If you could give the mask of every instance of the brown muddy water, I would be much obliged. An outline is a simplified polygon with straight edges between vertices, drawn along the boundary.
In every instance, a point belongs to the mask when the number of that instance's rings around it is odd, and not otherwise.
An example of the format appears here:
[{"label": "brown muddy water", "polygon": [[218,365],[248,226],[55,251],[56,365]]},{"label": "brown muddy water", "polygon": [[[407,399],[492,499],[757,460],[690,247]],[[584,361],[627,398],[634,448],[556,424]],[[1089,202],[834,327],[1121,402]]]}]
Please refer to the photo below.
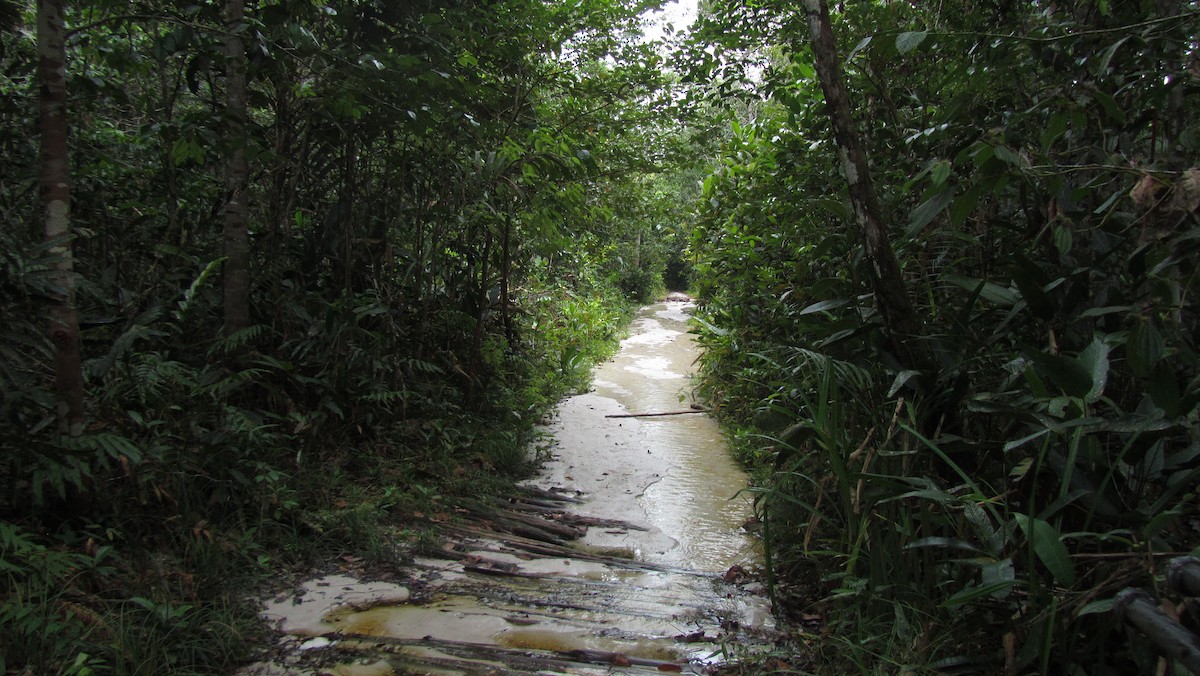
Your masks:
[{"label": "brown muddy water", "polygon": [[465,511],[444,529],[447,539],[440,556],[418,557],[397,581],[365,582],[345,575],[314,578],[293,592],[265,602],[263,614],[283,633],[278,659],[242,670],[242,674],[580,674],[666,672],[706,673],[723,662],[767,645],[774,634],[769,606],[753,573],[761,566],[757,541],[742,528],[752,513],[744,474],[730,458],[716,424],[703,413],[634,418],[610,416],[689,410],[690,375],[698,350],[688,332],[689,301],[656,303],[641,310],[615,358],[595,369],[593,391],[563,400],[547,432],[553,440],[541,474],[504,502]]}]

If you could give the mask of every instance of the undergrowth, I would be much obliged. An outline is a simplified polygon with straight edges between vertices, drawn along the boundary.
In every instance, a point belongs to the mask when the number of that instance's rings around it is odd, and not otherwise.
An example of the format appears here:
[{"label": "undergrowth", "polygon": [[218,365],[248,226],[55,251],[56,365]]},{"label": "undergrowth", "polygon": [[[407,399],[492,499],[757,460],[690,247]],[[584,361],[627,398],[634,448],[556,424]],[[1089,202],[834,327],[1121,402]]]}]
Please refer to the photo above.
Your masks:
[{"label": "undergrowth", "polygon": [[[1114,597],[1126,587],[1146,588],[1165,598],[1164,564],[1200,550],[1200,352],[1197,348],[1198,128],[1194,116],[1175,115],[1168,136],[1153,119],[1195,86],[1156,80],[1166,54],[1195,57],[1185,38],[1198,16],[1133,4],[1084,3],[1060,14],[1017,4],[996,11],[1025,35],[1056,36],[1042,43],[979,33],[983,13],[907,3],[847,3],[834,16],[841,44],[852,46],[845,74],[871,149],[880,209],[893,228],[892,241],[916,315],[917,335],[889,336],[869,280],[873,273],[837,175],[840,161],[822,130],[827,121],[807,42],[784,32],[764,88],[772,97],[734,131],[704,187],[693,245],[698,261],[701,392],[722,417],[753,477],[775,601],[806,647],[796,669],[824,673],[1166,673],[1173,667],[1112,613]],[[804,17],[780,6],[778,26]],[[911,27],[894,39],[878,26]],[[1112,54],[1137,42],[1118,64]]]},{"label": "undergrowth", "polygon": [[[215,300],[203,271],[182,294],[120,325],[91,331],[88,342],[107,346],[86,364],[95,412],[86,433],[70,440],[56,437],[43,373],[45,349],[33,323],[16,321],[3,328],[5,345],[29,345],[34,358],[11,361],[3,371],[4,415],[0,427],[0,626],[0,672],[86,674],[227,673],[268,642],[252,598],[259,586],[342,556],[370,565],[395,565],[429,540],[419,515],[449,509],[457,497],[500,489],[530,470],[537,423],[563,394],[585,388],[591,364],[611,351],[628,312],[616,292],[582,294],[564,287],[537,297],[518,330],[531,338],[510,342],[496,334],[489,336],[473,401],[449,351],[420,358],[406,348],[407,330],[372,292],[339,298],[317,321],[318,298],[293,300],[274,326],[258,325],[224,339],[193,341],[207,319],[203,306]],[[30,281],[5,277],[6,292],[28,292]]]}]

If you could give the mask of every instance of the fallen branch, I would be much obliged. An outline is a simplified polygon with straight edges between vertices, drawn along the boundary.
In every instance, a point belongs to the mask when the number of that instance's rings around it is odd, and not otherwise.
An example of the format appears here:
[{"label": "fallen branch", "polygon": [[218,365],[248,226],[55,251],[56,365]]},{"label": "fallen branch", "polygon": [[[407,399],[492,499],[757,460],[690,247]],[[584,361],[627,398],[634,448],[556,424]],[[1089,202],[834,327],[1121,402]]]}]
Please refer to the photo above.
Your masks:
[{"label": "fallen branch", "polygon": [[706,413],[709,409],[692,409],[686,410],[665,412],[643,413],[610,414],[605,416],[605,418],[626,418],[649,417],[671,416],[687,414]]},{"label": "fallen branch", "polygon": [[1119,617],[1139,630],[1156,645],[1164,656],[1175,660],[1194,674],[1200,674],[1200,638],[1193,634],[1163,611],[1156,600],[1148,593],[1140,589],[1128,588],[1117,594],[1113,609]]},{"label": "fallen branch", "polygon": [[499,662],[511,668],[530,673],[548,670],[566,670],[578,664],[595,664],[622,667],[647,667],[661,672],[678,673],[685,669],[693,671],[689,662],[674,662],[633,656],[615,652],[591,649],[531,651],[489,644],[458,641],[427,636],[421,639],[380,636],[355,633],[331,632],[320,636],[346,647],[356,644],[365,646],[432,647],[452,657],[438,660],[447,667],[458,668],[466,667],[473,672],[479,667],[480,661]]}]

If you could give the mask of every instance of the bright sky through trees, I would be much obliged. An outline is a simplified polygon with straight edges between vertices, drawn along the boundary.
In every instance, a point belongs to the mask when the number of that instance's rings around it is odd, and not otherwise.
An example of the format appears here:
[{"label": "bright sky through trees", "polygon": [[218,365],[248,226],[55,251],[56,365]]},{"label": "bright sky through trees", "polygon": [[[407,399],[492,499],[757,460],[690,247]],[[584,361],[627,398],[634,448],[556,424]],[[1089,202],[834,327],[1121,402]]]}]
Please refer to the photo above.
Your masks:
[{"label": "bright sky through trees", "polygon": [[660,10],[649,13],[645,33],[648,40],[661,40],[667,37],[665,27],[670,24],[676,33],[686,30],[695,20],[697,15],[697,0],[678,0],[667,4]]}]

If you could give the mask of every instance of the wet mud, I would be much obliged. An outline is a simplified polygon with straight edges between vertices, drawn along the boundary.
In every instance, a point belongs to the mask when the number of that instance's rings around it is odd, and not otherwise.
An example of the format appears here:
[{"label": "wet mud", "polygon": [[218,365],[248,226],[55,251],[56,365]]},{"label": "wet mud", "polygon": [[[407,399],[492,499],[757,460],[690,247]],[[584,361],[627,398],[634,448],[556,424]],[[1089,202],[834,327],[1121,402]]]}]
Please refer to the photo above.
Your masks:
[{"label": "wet mud", "polygon": [[[398,582],[364,582],[345,576],[320,577],[265,603],[263,615],[282,632],[281,659],[249,668],[242,674],[458,674],[708,672],[723,662],[768,644],[774,633],[769,606],[753,573],[761,565],[756,540],[742,528],[752,514],[749,499],[740,494],[747,479],[730,458],[714,421],[690,408],[689,380],[697,350],[686,330],[690,303],[676,301],[643,307],[615,358],[595,370],[593,391],[564,400],[547,431],[554,440],[541,474],[506,498],[467,507],[445,527],[446,541],[438,555],[417,558]],[[631,414],[673,412],[670,416],[626,417]]]}]

